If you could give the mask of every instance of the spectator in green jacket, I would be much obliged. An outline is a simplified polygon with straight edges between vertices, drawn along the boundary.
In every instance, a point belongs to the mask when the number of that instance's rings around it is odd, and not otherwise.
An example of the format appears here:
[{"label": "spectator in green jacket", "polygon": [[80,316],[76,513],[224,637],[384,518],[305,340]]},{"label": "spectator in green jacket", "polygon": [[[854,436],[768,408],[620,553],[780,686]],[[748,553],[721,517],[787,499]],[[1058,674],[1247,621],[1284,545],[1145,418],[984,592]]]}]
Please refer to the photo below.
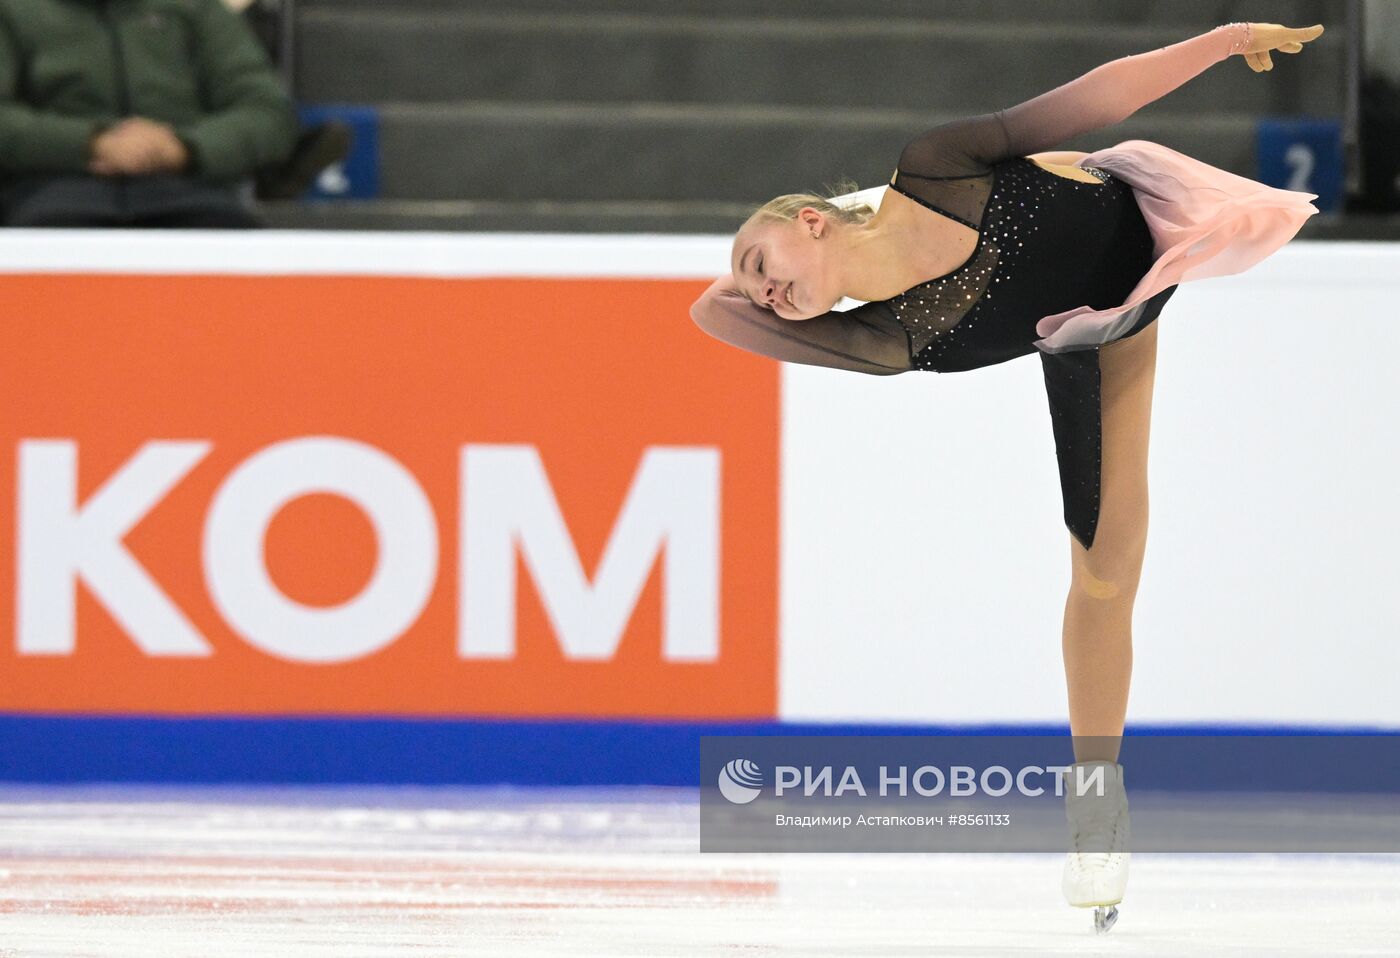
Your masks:
[{"label": "spectator in green jacket", "polygon": [[263,225],[244,200],[245,184],[256,170],[285,161],[297,138],[297,117],[267,54],[245,23],[220,0],[0,0],[0,215],[9,226],[105,226],[242,227]]}]

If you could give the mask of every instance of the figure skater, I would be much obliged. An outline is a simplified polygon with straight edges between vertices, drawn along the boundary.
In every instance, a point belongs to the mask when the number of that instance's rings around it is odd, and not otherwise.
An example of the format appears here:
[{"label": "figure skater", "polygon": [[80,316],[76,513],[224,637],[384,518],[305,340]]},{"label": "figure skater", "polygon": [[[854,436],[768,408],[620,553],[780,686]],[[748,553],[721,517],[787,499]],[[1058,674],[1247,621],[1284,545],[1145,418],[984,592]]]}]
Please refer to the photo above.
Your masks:
[{"label": "figure skater", "polygon": [[[1156,317],[1180,282],[1243,272],[1288,242],[1315,209],[1317,195],[1268,187],[1148,141],[1130,140],[1096,152],[1044,152],[1077,135],[1118,123],[1230,55],[1241,55],[1255,73],[1272,70],[1271,50],[1296,54],[1324,28],[1234,22],[1172,45],[1109,62],[1074,80],[1013,107],[939,125],[906,144],[879,206],[844,207],[810,194],[783,195],[762,206],[740,228],[733,243],[730,274],[714,282],[690,309],[695,323],[719,340],[775,359],[881,375],[971,370],[1039,351],[1048,396],[1073,568],[1063,625],[1063,648],[1076,769],[1099,769],[1107,781],[1106,797],[1087,802],[1066,791],[1072,842],[1061,885],[1070,905],[1095,908],[1095,928],[1111,928],[1128,879],[1127,804],[1118,756],[1131,674],[1131,618],[1145,550],[1148,514],[1147,454],[1156,347]],[[832,310],[846,296],[864,303],[845,312]]]}]

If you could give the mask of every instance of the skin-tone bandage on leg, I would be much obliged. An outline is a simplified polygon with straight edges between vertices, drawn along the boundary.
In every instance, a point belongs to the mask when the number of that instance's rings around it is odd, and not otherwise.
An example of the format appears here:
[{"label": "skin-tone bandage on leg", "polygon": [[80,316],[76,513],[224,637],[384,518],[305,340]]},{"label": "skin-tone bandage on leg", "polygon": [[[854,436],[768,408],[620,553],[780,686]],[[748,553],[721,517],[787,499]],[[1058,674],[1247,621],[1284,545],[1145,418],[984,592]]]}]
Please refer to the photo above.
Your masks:
[{"label": "skin-tone bandage on leg", "polygon": [[1084,594],[1094,599],[1107,600],[1115,598],[1121,591],[1120,587],[1113,582],[1097,578],[1081,565],[1076,571],[1074,577],[1075,586]]}]

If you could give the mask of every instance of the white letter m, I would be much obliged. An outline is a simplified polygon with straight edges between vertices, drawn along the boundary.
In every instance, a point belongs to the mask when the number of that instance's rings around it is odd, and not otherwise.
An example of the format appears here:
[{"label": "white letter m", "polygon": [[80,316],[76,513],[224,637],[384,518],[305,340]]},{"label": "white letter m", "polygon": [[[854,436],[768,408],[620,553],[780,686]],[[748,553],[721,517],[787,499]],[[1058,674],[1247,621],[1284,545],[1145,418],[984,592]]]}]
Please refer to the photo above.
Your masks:
[{"label": "white letter m", "polygon": [[719,521],[719,451],[701,447],[651,447],[645,453],[590,585],[535,446],[473,444],[461,449],[458,651],[463,658],[511,658],[515,652],[516,548],[518,544],[567,659],[606,660],[613,656],[664,544],[666,557],[662,657],[675,661],[711,661],[718,657]]}]

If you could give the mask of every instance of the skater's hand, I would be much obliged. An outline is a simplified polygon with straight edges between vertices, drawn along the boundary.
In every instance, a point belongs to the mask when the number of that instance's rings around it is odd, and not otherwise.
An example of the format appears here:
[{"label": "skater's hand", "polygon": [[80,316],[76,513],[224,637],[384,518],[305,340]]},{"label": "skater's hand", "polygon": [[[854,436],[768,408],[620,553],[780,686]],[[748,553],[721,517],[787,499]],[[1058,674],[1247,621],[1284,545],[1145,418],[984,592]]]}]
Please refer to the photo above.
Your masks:
[{"label": "skater's hand", "polygon": [[1290,28],[1270,23],[1250,23],[1251,43],[1240,53],[1254,72],[1265,72],[1273,69],[1270,51],[1277,50],[1283,53],[1295,54],[1301,52],[1305,43],[1314,40],[1325,31],[1321,24],[1301,28]]}]

